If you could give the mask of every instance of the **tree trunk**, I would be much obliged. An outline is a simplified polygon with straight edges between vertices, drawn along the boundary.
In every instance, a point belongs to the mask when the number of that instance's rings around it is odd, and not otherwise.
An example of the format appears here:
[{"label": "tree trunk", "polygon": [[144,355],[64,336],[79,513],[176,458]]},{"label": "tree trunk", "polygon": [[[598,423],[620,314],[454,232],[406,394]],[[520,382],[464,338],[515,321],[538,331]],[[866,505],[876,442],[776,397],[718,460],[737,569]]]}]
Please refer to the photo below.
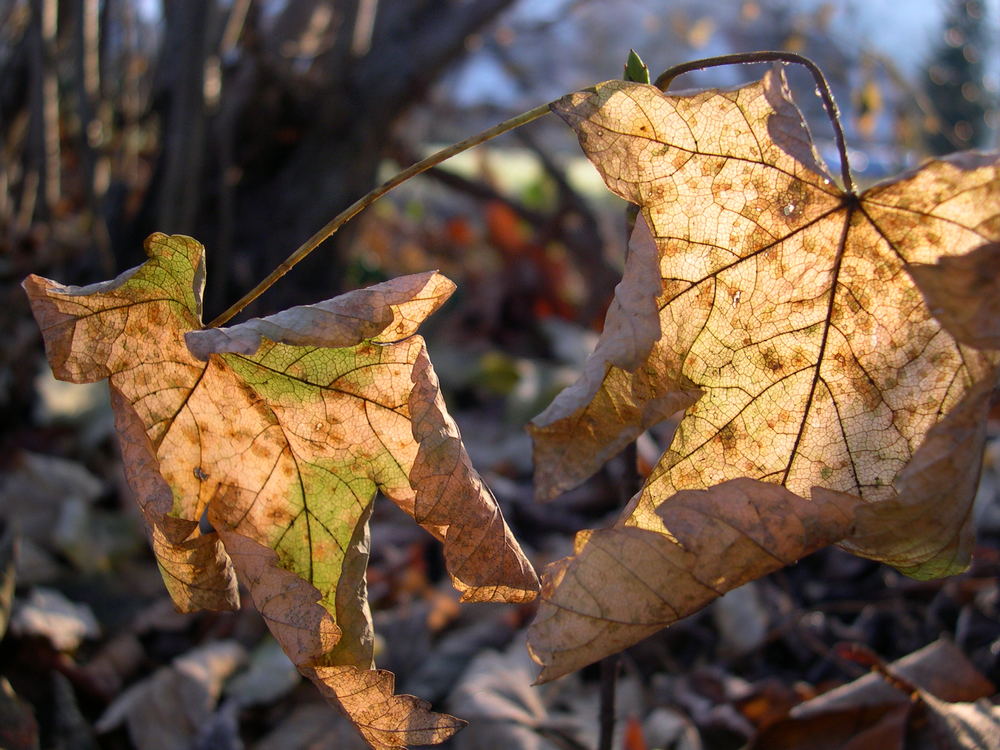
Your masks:
[{"label": "tree trunk", "polygon": [[[291,0],[269,29],[253,28],[257,14],[248,17],[241,58],[224,74],[219,126],[212,131],[220,138],[235,137],[234,149],[228,154],[217,141],[196,149],[194,140],[203,137],[192,127],[174,126],[174,118],[182,118],[174,99],[194,86],[170,90],[167,113],[171,138],[189,138],[184,147],[175,140],[164,149],[159,170],[181,163],[189,176],[197,165],[192,155],[207,153],[207,173],[195,184],[166,172],[158,226],[140,225],[132,235],[135,240],[149,231],[186,231],[207,244],[210,274],[226,273],[231,281],[234,269],[215,267],[212,244],[217,237],[232,238],[232,255],[223,251],[219,260],[233,267],[229,258],[250,258],[251,270],[225,288],[212,284],[213,292],[225,292],[225,299],[206,299],[206,319],[232,302],[231,298],[262,277],[338,212],[375,186],[379,163],[389,149],[390,131],[409,107],[420,99],[450,63],[465,53],[465,40],[497,16],[513,0],[415,0],[319,2]],[[284,300],[282,290],[292,288],[320,298],[340,291],[344,268],[342,249],[351,226],[290,273],[290,284],[278,285],[254,314],[303,299],[301,293]],[[234,170],[240,175],[230,196],[216,186],[227,184],[219,169]],[[198,197],[201,210],[193,228],[189,227],[190,202]],[[208,195],[198,196],[199,185],[212,186]],[[177,49],[164,51],[166,59],[176,59]],[[185,43],[196,49],[200,42],[189,38]],[[193,101],[185,111],[190,119]],[[187,50],[183,59],[194,59]]]},{"label": "tree trunk", "polygon": [[205,151],[206,116],[204,98],[204,72],[207,53],[208,31],[213,4],[202,0],[177,0],[165,6],[167,25],[164,47],[172,64],[170,70],[164,71],[169,81],[169,96],[163,132],[162,180],[159,184],[157,215],[158,230],[170,233],[193,234],[197,228],[196,221],[201,197]]}]

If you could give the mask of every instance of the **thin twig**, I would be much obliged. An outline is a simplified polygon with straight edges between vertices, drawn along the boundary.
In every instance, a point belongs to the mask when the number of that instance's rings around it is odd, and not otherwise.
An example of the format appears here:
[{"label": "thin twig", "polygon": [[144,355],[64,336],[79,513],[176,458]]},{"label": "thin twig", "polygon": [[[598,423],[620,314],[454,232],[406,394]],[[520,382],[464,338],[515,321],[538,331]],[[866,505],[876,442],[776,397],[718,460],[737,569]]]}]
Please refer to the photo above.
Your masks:
[{"label": "thin twig", "polygon": [[769,62],[782,62],[802,65],[809,70],[815,81],[826,111],[833,126],[835,140],[841,161],[841,173],[844,189],[850,194],[855,194],[855,186],[851,175],[845,138],[838,109],[826,78],[816,63],[805,57],[794,53],[781,51],[757,51],[753,52],[733,54],[693,61],[674,66],[663,72],[654,83],[661,91],[665,91],[676,77],[688,72],[733,64],[747,64]]},{"label": "thin twig", "polygon": [[597,750],[612,750],[612,744],[616,719],[615,712],[615,699],[617,676],[619,664],[619,652],[603,658],[600,663],[600,707],[599,722],[600,732]]},{"label": "thin twig", "polygon": [[58,3],[53,0],[42,0],[37,6],[41,12],[42,58],[41,83],[43,134],[45,161],[42,174],[43,182],[42,187],[47,217],[51,218],[61,196],[61,164],[62,158],[59,128],[60,112],[59,84],[57,67],[58,21],[59,12]]},{"label": "thin twig", "polygon": [[207,327],[216,327],[225,323],[241,311],[338,230],[344,224],[373,202],[412,177],[456,155],[506,132],[542,117],[549,112],[550,103],[546,103],[516,116],[460,142],[439,151],[402,171],[352,204],[324,226],[297,249],[262,281],[233,305],[209,323]]}]

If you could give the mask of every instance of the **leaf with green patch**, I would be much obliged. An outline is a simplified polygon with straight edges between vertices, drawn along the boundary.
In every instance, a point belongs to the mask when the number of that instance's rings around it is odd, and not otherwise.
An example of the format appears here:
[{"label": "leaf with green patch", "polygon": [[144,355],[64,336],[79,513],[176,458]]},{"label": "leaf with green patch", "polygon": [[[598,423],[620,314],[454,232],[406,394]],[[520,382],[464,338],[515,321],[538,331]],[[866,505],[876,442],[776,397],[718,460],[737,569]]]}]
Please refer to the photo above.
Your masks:
[{"label": "leaf with green patch", "polygon": [[[458,720],[431,712],[419,698],[393,695],[392,674],[373,670],[373,634],[364,581],[369,549],[368,517],[378,488],[442,542],[451,579],[466,601],[530,601],[538,581],[507,527],[492,496],[470,464],[454,422],[447,413],[418,325],[447,299],[455,285],[436,272],[412,275],[225,329],[199,330],[204,272],[203,247],[191,238],[154,234],[145,242],[149,261],[111,281],[78,289],[32,275],[23,283],[44,336],[49,361],[57,378],[80,383],[109,378],[126,473],[145,517],[165,583],[179,610],[237,608],[237,580],[244,584],[274,634],[296,665],[350,716],[373,748],[440,742],[461,726]],[[214,530],[201,530],[204,515]]]}]

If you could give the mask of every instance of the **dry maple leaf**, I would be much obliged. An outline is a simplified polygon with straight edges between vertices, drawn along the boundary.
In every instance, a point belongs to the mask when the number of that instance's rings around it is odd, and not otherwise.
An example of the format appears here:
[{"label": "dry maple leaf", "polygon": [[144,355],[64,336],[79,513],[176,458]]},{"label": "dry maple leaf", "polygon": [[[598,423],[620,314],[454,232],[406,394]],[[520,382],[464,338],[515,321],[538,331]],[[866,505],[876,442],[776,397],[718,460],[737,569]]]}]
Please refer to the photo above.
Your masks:
[{"label": "dry maple leaf", "polygon": [[[506,526],[495,501],[470,464],[455,425],[447,413],[422,339],[414,334],[420,322],[447,299],[455,285],[436,272],[411,275],[227,329],[199,330],[204,272],[203,247],[191,238],[153,234],[145,244],[150,260],[110,281],[78,289],[32,275],[24,282],[56,377],[77,383],[108,377],[127,477],[145,516],[165,583],[179,610],[237,608],[237,579],[246,586],[270,628],[296,665],[350,716],[368,742],[378,749],[438,742],[451,735],[462,722],[430,711],[425,701],[393,693],[393,675],[372,669],[373,635],[364,582],[369,548],[368,520],[377,487],[442,542],[449,573],[465,601],[524,601],[535,597],[537,578]],[[206,513],[214,531],[203,533],[198,523]]]},{"label": "dry maple leaf", "polygon": [[935,264],[912,264],[907,268],[923,294],[930,310],[946,329],[961,343],[983,349],[1000,349],[1000,243],[992,242],[983,245],[964,255],[940,257]]},{"label": "dry maple leaf", "polygon": [[[966,153],[941,160],[856,195],[839,189],[822,164],[780,72],[771,71],[760,81],[732,90],[666,96],[654,87],[614,80],[563,98],[552,108],[577,131],[581,145],[613,191],[643,209],[604,332],[578,383],[563,392],[533,424],[539,495],[547,498],[582,481],[638,434],[679,408],[687,410],[667,451],[613,528],[586,533],[577,540],[576,552],[543,575],[542,604],[528,640],[546,679],[577,669],[688,614],[730,588],[838,539],[845,548],[921,577],[948,575],[966,567],[972,546],[971,509],[981,458],[987,400],[997,378],[997,354],[974,349],[948,330],[990,317],[987,305],[962,315],[962,299],[926,304],[909,272],[939,274],[922,285],[926,294],[943,289],[985,289],[998,271],[987,266],[1000,238],[1000,172],[997,155]],[[782,522],[777,512],[797,516],[813,533],[765,541],[766,529]],[[703,516],[678,532],[677,505]],[[716,526],[746,539],[738,555]],[[722,489],[742,477],[740,494]],[[769,504],[780,486],[782,511]]]}]

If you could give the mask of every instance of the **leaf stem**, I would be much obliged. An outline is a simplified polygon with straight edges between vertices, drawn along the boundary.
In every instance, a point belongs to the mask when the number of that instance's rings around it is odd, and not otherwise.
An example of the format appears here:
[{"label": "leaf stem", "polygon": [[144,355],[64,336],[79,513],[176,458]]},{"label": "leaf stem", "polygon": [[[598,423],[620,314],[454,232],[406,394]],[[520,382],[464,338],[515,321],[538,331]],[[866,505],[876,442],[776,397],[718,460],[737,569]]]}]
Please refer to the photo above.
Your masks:
[{"label": "leaf stem", "polygon": [[616,706],[616,686],[620,654],[616,653],[602,659],[600,663],[600,698],[599,721],[599,738],[597,750],[612,750],[614,731],[616,720],[615,710]]},{"label": "leaf stem", "polygon": [[263,293],[327,239],[340,229],[344,224],[378,199],[407,180],[456,155],[497,136],[540,118],[549,112],[550,102],[516,116],[437,152],[401,171],[338,214],[308,239],[265,278],[235,303],[209,323],[206,327],[218,327],[227,322]]},{"label": "leaf stem", "polygon": [[844,189],[851,195],[855,195],[855,187],[850,169],[847,148],[839,111],[827,80],[817,64],[808,58],[791,52],[781,51],[757,51],[726,55],[687,62],[671,67],[659,75],[653,84],[665,92],[675,78],[685,73],[708,68],[734,64],[749,64],[775,61],[802,65],[808,69],[816,83],[817,89],[833,127],[835,140],[841,163],[841,173]]}]

